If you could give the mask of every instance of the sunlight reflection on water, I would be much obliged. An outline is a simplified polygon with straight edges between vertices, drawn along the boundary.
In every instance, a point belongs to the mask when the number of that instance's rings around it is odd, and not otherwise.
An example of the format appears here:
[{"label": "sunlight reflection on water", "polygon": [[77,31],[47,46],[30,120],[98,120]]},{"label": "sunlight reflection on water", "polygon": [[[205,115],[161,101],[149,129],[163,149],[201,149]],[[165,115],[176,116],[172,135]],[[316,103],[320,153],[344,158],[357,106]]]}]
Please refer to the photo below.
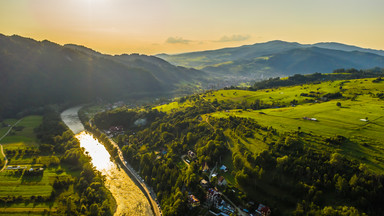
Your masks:
[{"label": "sunlight reflection on water", "polygon": [[118,168],[114,163],[110,161],[110,157],[109,153],[104,146],[97,141],[92,135],[84,131],[76,135],[76,137],[80,142],[80,146],[83,147],[88,154],[92,159],[92,163],[96,169],[106,176],[106,187],[110,190],[116,201],[118,205],[115,215],[136,215],[141,216],[154,215],[151,209],[148,201],[137,186],[134,183],[123,170]]},{"label": "sunlight reflection on water", "polygon": [[83,147],[88,154],[92,159],[92,163],[98,171],[102,172],[103,175],[107,174],[107,171],[111,169],[115,168],[116,165],[112,162],[110,161],[110,157],[109,153],[104,146],[97,141],[92,135],[84,131],[79,134],[76,135],[76,137],[80,142],[80,146]]}]

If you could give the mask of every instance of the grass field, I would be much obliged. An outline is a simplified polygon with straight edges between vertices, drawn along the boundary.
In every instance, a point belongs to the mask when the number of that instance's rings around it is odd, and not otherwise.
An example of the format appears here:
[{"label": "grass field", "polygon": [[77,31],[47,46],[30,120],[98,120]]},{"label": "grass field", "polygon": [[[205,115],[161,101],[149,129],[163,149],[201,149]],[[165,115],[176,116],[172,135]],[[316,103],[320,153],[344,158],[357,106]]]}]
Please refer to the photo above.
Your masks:
[{"label": "grass field", "polygon": [[[208,101],[218,100],[219,101],[228,101],[241,102],[245,101],[249,103],[253,102],[258,99],[268,104],[277,103],[283,103],[288,104],[294,99],[301,103],[302,103],[314,98],[303,96],[299,96],[303,93],[311,93],[317,95],[322,95],[326,93],[335,93],[340,91],[340,87],[342,87],[342,93],[344,97],[352,97],[356,95],[375,94],[384,90],[384,82],[374,83],[372,82],[373,78],[369,79],[362,79],[347,81],[342,80],[334,81],[330,81],[318,84],[312,84],[289,87],[284,87],[272,89],[267,89],[255,91],[240,90],[236,89],[227,90],[209,91],[206,93],[199,95]],[[188,100],[183,103],[175,102],[155,107],[158,111],[170,112],[173,110],[183,109],[194,105],[195,104]]]},{"label": "grass field", "polygon": [[19,196],[20,195],[24,197],[29,197],[33,195],[36,196],[40,195],[43,196],[50,196],[52,189],[52,185],[54,181],[57,176],[63,176],[67,175],[65,172],[61,173],[56,173],[57,169],[45,169],[42,177],[24,177],[23,175],[19,176],[13,175],[10,171],[6,170],[0,173],[0,197],[5,197],[9,195]]},{"label": "grass field", "polygon": [[[384,101],[377,98],[373,97],[369,93],[383,92],[384,86],[382,83],[372,83],[371,80],[356,80],[344,84],[343,88],[347,89],[343,95],[347,96],[359,94],[354,100],[344,99],[330,100],[332,101],[317,103],[306,103],[293,107],[276,108],[257,110],[233,110],[217,112],[211,114],[212,117],[221,118],[226,118],[230,116],[235,116],[254,119],[264,126],[271,126],[281,133],[299,130],[311,134],[318,136],[318,139],[322,140],[326,137],[332,137],[337,135],[341,135],[350,138],[348,144],[335,148],[340,150],[345,155],[354,159],[360,160],[368,165],[368,167],[377,172],[384,173],[384,112]],[[238,92],[239,97],[232,97],[232,100],[242,101],[245,97],[246,99],[258,97],[263,98],[270,97],[288,101],[298,97],[290,93],[291,97],[279,96],[276,92],[268,94],[269,90],[265,90],[265,96],[248,96],[252,93]],[[318,85],[312,85],[300,87],[310,89],[314,87],[324,89],[324,86],[329,86],[329,82]],[[285,87],[284,92],[289,92],[293,89],[297,90],[298,86],[291,89]],[[315,118],[317,121],[304,120],[303,117]],[[313,140],[314,147],[318,148],[316,140]],[[341,103],[341,107],[336,106],[337,101]],[[367,117],[368,121],[361,121]],[[328,92],[332,91],[332,88],[326,91]],[[254,149],[248,145],[248,149]],[[219,96],[220,100],[225,97]]]},{"label": "grass field", "polygon": [[[323,82],[319,84],[311,84],[255,91],[237,90],[228,90],[210,91],[199,96],[207,101],[231,101],[235,103],[251,103],[258,99],[265,104],[282,104],[286,107],[276,107],[268,109],[254,110],[245,110],[235,109],[205,114],[217,118],[226,118],[233,116],[255,119],[261,125],[275,128],[280,133],[295,131],[301,131],[312,135],[311,145],[315,148],[342,152],[347,156],[367,164],[369,168],[377,172],[384,173],[384,101],[374,96],[384,92],[384,82],[373,83],[371,79],[345,80]],[[255,153],[259,152],[268,147],[256,135],[254,139],[242,139],[227,131],[225,135],[230,138],[235,146],[239,143]],[[160,111],[171,112],[195,105],[190,101],[183,103],[175,102],[157,107]],[[328,146],[323,146],[325,138],[332,137],[338,135],[348,137],[349,141],[346,145],[332,147]],[[337,92],[342,92],[343,98],[324,102],[320,100],[316,102],[313,97],[301,96],[301,94],[323,95]],[[295,106],[288,106],[295,99],[299,105]],[[318,121],[307,120],[302,117],[314,118]],[[341,106],[336,106],[337,102],[341,102]],[[369,119],[364,122],[360,119]]]},{"label": "grass field", "polygon": [[[24,127],[21,131],[15,131],[15,129],[12,129],[11,133],[4,137],[1,143],[4,144],[4,148],[12,148],[21,147],[22,145],[31,146],[35,146],[36,144],[36,137],[33,130],[39,125],[40,125],[42,121],[42,117],[40,116],[29,116],[24,118],[16,125]],[[15,142],[15,145],[6,145],[9,144],[14,144]]]},{"label": "grass field", "polygon": [[[322,103],[310,104],[306,104],[293,107],[274,109],[252,110],[231,110],[227,112],[217,112],[211,115],[214,117],[221,117],[236,116],[255,119],[260,123],[264,125],[271,126],[280,131],[284,132],[293,131],[297,131],[299,126],[303,132],[313,132],[317,134],[326,136],[343,135],[349,137],[364,136],[373,140],[384,141],[384,137],[381,132],[384,128],[384,111],[383,113],[384,102],[366,96],[362,96],[356,101],[341,101],[342,107],[336,106],[336,101],[331,101]],[[317,121],[304,120],[303,117],[317,118]],[[360,121],[364,119],[368,116],[369,122]]]},{"label": "grass field", "polygon": [[[32,196],[50,197],[53,188],[52,185],[56,178],[61,176],[72,175],[72,173],[65,172],[66,168],[62,169],[59,167],[54,168],[46,168],[44,171],[42,176],[33,177],[22,174],[16,174],[11,170],[6,169],[0,173],[0,197],[17,196],[15,197],[22,196],[26,202],[20,202],[12,203],[0,206],[0,215],[49,215],[49,212],[56,212],[57,203],[53,202],[33,202],[27,200]],[[1,142],[4,148],[4,154],[8,149],[17,152],[13,155],[7,155],[9,161],[8,166],[19,166],[28,169],[32,167],[41,167],[45,164],[49,164],[49,161],[53,159],[58,160],[50,155],[41,155],[36,152],[32,154],[26,153],[25,150],[34,151],[32,150],[37,150],[39,143],[33,130],[40,125],[42,121],[42,116],[26,116],[16,126],[21,126],[21,130],[16,130],[14,127],[12,130]],[[13,124],[19,120],[15,119],[7,119],[3,121],[7,124]],[[2,127],[0,132],[7,131],[10,127]],[[74,176],[78,176],[79,172],[74,172]]]},{"label": "grass field", "polygon": [[180,103],[176,101],[168,104],[161,105],[154,108],[154,109],[158,109],[156,110],[168,113],[173,112],[171,111],[176,110],[193,106],[193,103],[189,102],[188,101],[183,103]]}]

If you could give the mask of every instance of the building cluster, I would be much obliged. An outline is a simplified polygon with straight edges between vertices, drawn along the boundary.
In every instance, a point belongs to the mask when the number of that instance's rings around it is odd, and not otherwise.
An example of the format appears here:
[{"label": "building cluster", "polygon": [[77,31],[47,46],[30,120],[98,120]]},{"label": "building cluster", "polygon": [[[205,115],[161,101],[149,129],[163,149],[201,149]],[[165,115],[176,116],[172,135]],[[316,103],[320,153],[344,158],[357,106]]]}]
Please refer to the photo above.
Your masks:
[{"label": "building cluster", "polygon": [[[220,166],[217,165],[210,170],[207,162],[202,162],[201,170],[209,175],[209,181],[207,178],[203,178],[200,180],[200,184],[206,191],[206,201],[203,206],[212,207],[217,210],[213,211],[209,211],[212,215],[225,216],[233,215],[238,207],[234,206],[234,204],[225,196],[220,192],[218,188],[227,186],[227,181],[224,176],[230,170],[223,164]],[[247,215],[270,216],[271,212],[270,208],[260,203],[258,207],[255,212],[255,210],[250,211],[246,209],[238,209],[238,211],[242,211],[243,215]],[[188,194],[188,202],[191,209],[200,205],[200,200],[192,194]],[[197,156],[195,152],[189,150],[185,156],[185,157],[189,158],[184,160],[188,163],[196,159]],[[212,181],[212,177],[218,180],[216,185],[216,180]],[[256,207],[252,201],[250,206]],[[221,186],[217,188],[215,186]],[[218,175],[221,173],[223,175]],[[218,170],[218,172],[215,171]]]},{"label": "building cluster", "polygon": [[23,170],[28,168],[24,166],[23,167],[19,166],[7,166],[7,168],[5,169],[10,170]]},{"label": "building cluster", "polygon": [[124,128],[121,126],[112,126],[107,130],[105,132],[108,136],[112,136],[113,137],[119,135],[123,135],[124,133]]},{"label": "building cluster", "polygon": [[215,215],[222,215],[224,216],[232,214],[235,212],[235,209],[230,205],[223,199],[222,198],[221,194],[217,189],[213,188],[209,188],[207,191],[206,198],[209,205],[215,207],[219,212],[219,213]]}]

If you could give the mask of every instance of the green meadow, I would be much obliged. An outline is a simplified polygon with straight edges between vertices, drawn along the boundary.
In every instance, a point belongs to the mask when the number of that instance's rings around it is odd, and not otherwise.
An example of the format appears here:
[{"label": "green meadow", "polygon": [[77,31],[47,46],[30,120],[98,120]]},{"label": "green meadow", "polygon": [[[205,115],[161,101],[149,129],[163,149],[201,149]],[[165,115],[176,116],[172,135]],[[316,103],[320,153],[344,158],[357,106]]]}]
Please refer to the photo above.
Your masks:
[{"label": "green meadow", "polygon": [[[249,109],[238,109],[220,110],[204,115],[202,119],[217,118],[226,118],[233,116],[255,119],[260,125],[276,129],[278,133],[301,131],[309,135],[304,137],[314,149],[340,152],[348,157],[362,162],[375,172],[384,173],[384,101],[378,98],[375,94],[384,92],[384,82],[372,82],[373,78],[367,79],[329,81],[317,84],[310,84],[253,91],[235,89],[227,90],[209,91],[200,95],[200,99],[211,102],[215,101],[236,104],[250,104],[257,100],[273,108],[255,110]],[[253,139],[239,137],[227,130],[225,134],[229,139],[232,149],[242,145],[256,154],[268,148],[261,139],[266,134],[256,134]],[[183,103],[176,102],[156,107],[159,111],[170,112],[184,109],[194,105],[195,101],[187,100]],[[331,146],[326,144],[324,140],[339,135],[348,138],[348,142],[340,146]],[[338,92],[342,94],[343,98],[324,100],[317,99],[324,95]],[[313,117],[317,121],[306,120]],[[295,100],[295,105],[291,104]],[[340,106],[336,106],[339,101]]]},{"label": "green meadow", "polygon": [[154,108],[155,109],[157,109],[159,111],[169,113],[175,110],[181,109],[193,106],[193,103],[188,101],[183,103],[180,103],[176,101],[175,102],[167,103],[169,104],[160,105]]},{"label": "green meadow", "polygon": [[57,176],[64,176],[68,174],[64,172],[57,172],[57,169],[53,169],[49,168],[44,170],[44,173],[42,177],[25,177],[22,175],[13,175],[12,171],[6,170],[0,173],[0,197],[5,197],[9,195],[16,196],[30,197],[31,196],[50,196],[52,189],[52,185],[54,181]]},{"label": "green meadow", "polygon": [[[42,175],[34,176],[27,176],[24,171],[18,174],[12,170],[5,168],[0,174],[0,199],[7,199],[7,197],[22,197],[23,201],[4,204],[0,205],[0,215],[46,215],[56,211],[57,203],[53,201],[35,201],[31,198],[39,196],[47,198],[51,195],[53,188],[52,186],[56,178],[64,177],[68,175],[73,175],[66,172],[61,167],[51,167],[47,166],[53,161],[59,160],[55,155],[41,155],[38,150],[39,143],[33,130],[40,125],[42,121],[42,116],[25,116],[11,131],[11,132],[0,141],[4,148],[4,152],[9,160],[8,166],[16,167],[19,166],[27,169],[45,167]],[[3,123],[12,125],[18,121],[17,119],[5,119]],[[1,134],[4,130],[4,135],[9,129],[8,125],[0,129]],[[12,155],[7,155],[7,151],[12,153]]]},{"label": "green meadow", "polygon": [[40,116],[28,116],[21,119],[21,120],[17,125],[16,127],[23,127],[20,131],[16,131],[15,126],[10,133],[5,137],[1,140],[1,144],[5,145],[4,146],[4,149],[18,149],[24,147],[33,147],[37,145],[36,141],[37,143],[36,137],[34,133],[34,128],[38,127],[41,123],[42,121],[42,117]]}]

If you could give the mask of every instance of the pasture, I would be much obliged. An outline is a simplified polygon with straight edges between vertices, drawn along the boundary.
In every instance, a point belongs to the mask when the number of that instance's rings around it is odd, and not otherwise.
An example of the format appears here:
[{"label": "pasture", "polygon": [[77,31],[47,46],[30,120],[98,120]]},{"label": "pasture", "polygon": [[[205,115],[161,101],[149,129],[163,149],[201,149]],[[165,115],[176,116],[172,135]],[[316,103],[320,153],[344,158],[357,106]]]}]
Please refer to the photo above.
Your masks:
[{"label": "pasture", "polygon": [[[260,125],[274,128],[280,133],[300,131],[309,134],[309,144],[316,149],[330,151],[338,151],[351,158],[360,161],[376,172],[384,173],[384,100],[379,99],[376,95],[384,92],[384,82],[372,82],[375,78],[365,79],[330,81],[314,84],[310,84],[253,91],[235,89],[227,90],[209,91],[200,95],[200,99],[212,102],[216,101],[237,104],[250,104],[258,100],[263,104],[267,104],[273,108],[255,110],[247,109],[237,109],[221,110],[213,113],[205,114],[203,119],[207,119],[208,116],[216,118],[226,118],[233,116],[255,119]],[[229,137],[233,147],[243,145],[252,152],[257,153],[268,147],[262,141],[262,135],[255,134],[255,139],[243,139],[228,131],[224,134]],[[156,107],[160,111],[171,112],[184,109],[194,105],[194,101],[188,100],[183,103],[176,102]],[[348,138],[348,142],[340,146],[331,146],[323,144],[325,139],[339,135]],[[341,98],[334,99],[330,98],[318,99],[329,93],[333,94],[338,92],[342,94]],[[296,105],[291,105],[294,100]],[[317,119],[312,122],[311,118]],[[335,105],[339,102],[340,106]]]},{"label": "pasture", "polygon": [[[24,118],[23,118],[12,130],[8,135],[1,140],[1,142],[3,145],[5,150],[8,149],[19,149],[25,147],[36,147],[37,145],[36,140],[37,142],[36,137],[34,133],[34,128],[38,127],[41,123],[42,121],[42,117],[40,116],[28,116]],[[22,129],[18,130],[17,131],[16,127],[20,127]]]},{"label": "pasture", "polygon": [[[339,151],[348,157],[355,159],[364,163],[371,169],[377,172],[384,173],[384,137],[383,133],[384,129],[384,101],[375,97],[376,94],[384,91],[384,87],[383,83],[372,83],[370,79],[365,80],[353,80],[348,82],[338,81],[336,85],[328,85],[333,82],[327,82],[322,84],[298,86],[278,90],[290,93],[288,94],[276,94],[276,90],[263,90],[265,96],[255,94],[257,93],[232,90],[225,93],[219,93],[224,91],[219,91],[206,98],[217,96],[218,100],[222,100],[229,97],[234,101],[250,100],[250,98],[256,98],[263,99],[271,97],[280,100],[289,101],[299,97],[294,95],[292,89],[310,91],[315,88],[325,89],[327,87],[327,92],[331,92],[343,82],[343,94],[344,98],[331,100],[326,102],[322,102],[302,103],[301,105],[257,110],[243,110],[237,109],[212,113],[210,116],[218,118],[226,118],[230,116],[235,116],[254,119],[261,125],[275,128],[280,133],[296,131],[301,131],[311,135],[314,139],[310,142],[314,148],[319,149],[321,148],[333,151]],[[318,146],[325,138],[337,136],[335,135],[342,135],[350,140],[342,146]],[[341,107],[336,105],[337,101],[341,103]],[[353,95],[353,100],[347,97]],[[317,121],[307,120],[312,118]],[[234,92],[238,95],[234,98]],[[247,148],[252,150],[252,146]]]}]

